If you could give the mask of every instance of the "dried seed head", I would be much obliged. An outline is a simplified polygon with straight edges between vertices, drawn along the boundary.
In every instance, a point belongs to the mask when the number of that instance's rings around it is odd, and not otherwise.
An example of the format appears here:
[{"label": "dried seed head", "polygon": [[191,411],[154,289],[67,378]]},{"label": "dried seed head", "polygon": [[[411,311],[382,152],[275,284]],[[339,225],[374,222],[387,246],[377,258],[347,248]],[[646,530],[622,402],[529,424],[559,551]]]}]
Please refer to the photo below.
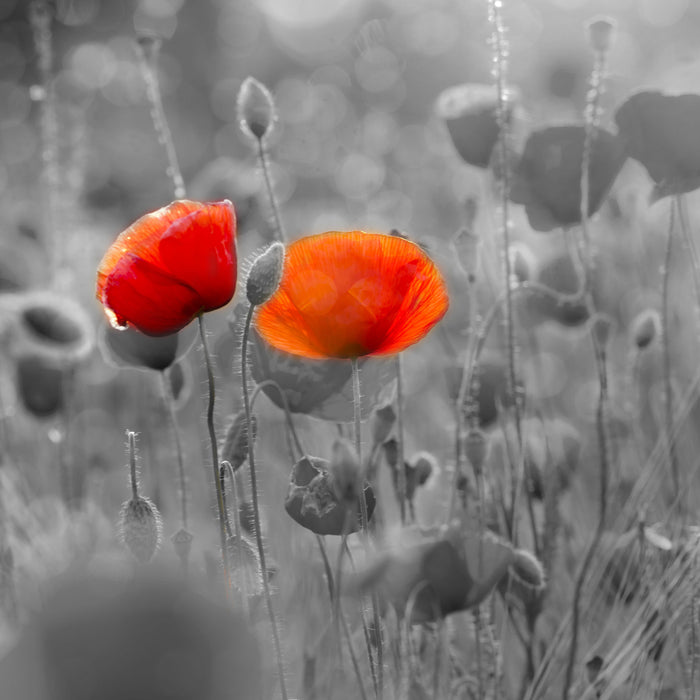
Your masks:
[{"label": "dried seed head", "polygon": [[477,428],[473,428],[466,434],[464,445],[466,455],[475,472],[481,473],[487,455],[489,443],[487,438],[483,431]]},{"label": "dried seed head", "polygon": [[[244,411],[240,411],[234,417],[226,433],[220,456],[221,461],[228,461],[231,465],[235,473],[246,461],[248,457],[248,429],[246,416]],[[257,434],[257,420],[255,416],[251,416],[252,434],[254,444]]]},{"label": "dried seed head", "polygon": [[661,330],[661,323],[659,313],[653,309],[646,309],[637,315],[632,324],[633,338],[638,349],[644,349],[651,345],[656,338],[660,336]]},{"label": "dried seed head", "polygon": [[331,487],[337,499],[342,503],[356,503],[360,496],[362,480],[361,468],[358,456],[354,446],[348,439],[340,438],[334,441],[332,448],[332,455],[329,467],[329,476]]},{"label": "dried seed head", "polygon": [[269,136],[277,119],[276,109],[272,95],[266,86],[249,75],[242,84],[238,94],[237,103],[237,108],[240,127],[244,134],[255,141],[261,141]]},{"label": "dried seed head", "polygon": [[125,545],[139,562],[144,563],[150,561],[160,545],[162,528],[161,516],[155,505],[147,498],[137,496],[123,504],[120,516],[120,525],[121,537]]},{"label": "dried seed head", "polygon": [[396,414],[392,405],[388,404],[377,409],[374,413],[372,418],[371,429],[373,444],[378,445],[384,443],[387,439],[396,420]]},{"label": "dried seed head", "polygon": [[284,263],[285,249],[283,243],[275,241],[266,250],[255,259],[249,272],[246,284],[246,293],[249,302],[254,305],[264,304],[278,289],[282,275]]},{"label": "dried seed head", "polygon": [[589,44],[593,51],[600,53],[607,53],[612,46],[614,39],[617,25],[615,20],[611,17],[599,15],[593,18],[586,23],[586,32]]}]

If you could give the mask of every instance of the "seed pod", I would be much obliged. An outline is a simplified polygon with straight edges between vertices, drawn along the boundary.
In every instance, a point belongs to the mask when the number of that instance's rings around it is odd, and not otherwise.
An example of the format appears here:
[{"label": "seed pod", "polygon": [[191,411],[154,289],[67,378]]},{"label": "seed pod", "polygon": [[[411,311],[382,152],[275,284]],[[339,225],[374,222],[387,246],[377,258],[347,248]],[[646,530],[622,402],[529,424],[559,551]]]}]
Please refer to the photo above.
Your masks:
[{"label": "seed pod", "polygon": [[616,31],[617,23],[613,18],[601,15],[593,18],[587,22],[585,26],[589,45],[594,52],[603,53],[607,53],[610,49],[613,43]]},{"label": "seed pod", "polygon": [[632,332],[635,344],[639,350],[649,347],[661,333],[661,323],[659,313],[653,309],[646,309],[638,314],[632,323]]},{"label": "seed pod", "polygon": [[[246,416],[244,411],[240,411],[234,417],[226,433],[221,451],[220,460],[230,462],[234,472],[242,466],[246,461],[248,457],[248,433]],[[257,434],[257,420],[255,416],[251,416],[252,433],[254,444]]]},{"label": "seed pod", "polygon": [[396,420],[396,412],[391,404],[387,404],[375,410],[373,414],[371,426],[371,431],[373,443],[377,445],[384,443],[387,439]]},{"label": "seed pod", "polygon": [[482,471],[488,450],[489,443],[484,432],[477,428],[474,428],[469,430],[465,438],[464,446],[466,455],[475,472],[479,473]]},{"label": "seed pod", "polygon": [[237,109],[240,127],[244,134],[255,141],[261,141],[270,135],[277,119],[277,115],[273,97],[268,88],[263,84],[254,78],[249,76],[242,84],[238,94],[237,103]]},{"label": "seed pod", "polygon": [[137,496],[123,504],[120,516],[120,527],[122,539],[125,545],[138,561],[145,564],[150,561],[160,545],[162,529],[162,523],[160,514],[157,508],[148,498]]},{"label": "seed pod", "polygon": [[285,249],[283,244],[276,241],[254,260],[246,282],[246,293],[249,302],[254,305],[259,305],[264,303],[276,292],[281,280],[284,263]]}]

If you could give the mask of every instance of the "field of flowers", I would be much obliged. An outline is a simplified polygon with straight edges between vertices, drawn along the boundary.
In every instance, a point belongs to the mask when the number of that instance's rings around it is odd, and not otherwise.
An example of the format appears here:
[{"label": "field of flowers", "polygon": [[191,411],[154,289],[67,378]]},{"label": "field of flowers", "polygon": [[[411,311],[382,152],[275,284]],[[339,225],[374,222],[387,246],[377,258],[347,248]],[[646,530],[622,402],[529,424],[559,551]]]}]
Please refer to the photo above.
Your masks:
[{"label": "field of flowers", "polygon": [[687,699],[700,697],[700,234],[700,5],[684,0],[0,0],[0,700],[412,700]]}]

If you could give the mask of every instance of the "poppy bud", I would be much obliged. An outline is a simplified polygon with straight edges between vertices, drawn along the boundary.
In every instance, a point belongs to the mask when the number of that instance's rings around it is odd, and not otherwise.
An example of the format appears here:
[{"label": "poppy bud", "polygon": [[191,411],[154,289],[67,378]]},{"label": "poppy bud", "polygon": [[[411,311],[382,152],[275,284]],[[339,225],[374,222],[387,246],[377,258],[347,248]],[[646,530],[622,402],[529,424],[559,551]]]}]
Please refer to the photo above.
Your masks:
[{"label": "poppy bud", "polygon": [[392,405],[388,404],[375,410],[372,420],[371,429],[373,443],[376,445],[383,444],[387,439],[396,420],[396,414]]},{"label": "poppy bud", "polygon": [[383,447],[385,459],[388,465],[392,469],[396,469],[398,462],[398,444],[395,438],[390,438],[383,443],[382,447]]},{"label": "poppy bud", "polygon": [[26,410],[38,418],[44,418],[54,415],[64,407],[64,395],[65,371],[54,366],[42,356],[28,353],[17,358],[16,365],[16,377],[18,394]]},{"label": "poppy bud", "polygon": [[[228,461],[231,465],[234,471],[238,469],[244,464],[248,457],[248,432],[246,415],[244,411],[240,411],[234,418],[226,432],[223,445],[221,449],[221,461]],[[257,435],[257,420],[255,416],[251,416],[253,443]]]},{"label": "poppy bud", "polygon": [[456,253],[456,258],[461,268],[466,274],[469,282],[473,284],[476,280],[476,276],[479,259],[479,238],[471,228],[464,227],[459,230],[452,239],[452,245]]},{"label": "poppy bud", "polygon": [[361,483],[362,479],[360,463],[354,446],[348,439],[335,439],[332,448],[332,455],[329,467],[329,479],[331,487],[337,499],[342,503],[355,503],[360,496]]},{"label": "poppy bud", "polygon": [[599,347],[603,348],[607,345],[613,330],[614,320],[606,314],[597,313],[591,320],[591,333]]},{"label": "poppy bud", "polygon": [[281,280],[283,269],[285,250],[284,245],[279,242],[274,242],[261,254],[254,260],[246,282],[246,293],[249,302],[254,305],[259,305],[264,303],[276,292]]},{"label": "poppy bud", "polygon": [[638,349],[645,349],[660,335],[661,329],[661,324],[659,315],[657,311],[653,309],[646,309],[638,314],[635,318],[632,324],[633,335],[634,341]]},{"label": "poppy bud", "polygon": [[480,473],[482,470],[488,450],[488,441],[484,432],[477,428],[474,428],[469,430],[465,438],[464,446],[466,455],[475,472]]},{"label": "poppy bud", "polygon": [[421,486],[425,484],[433,473],[438,473],[438,462],[434,455],[426,451],[422,451],[413,456],[410,462],[410,466],[413,470],[416,486]]},{"label": "poppy bud", "polygon": [[257,548],[245,534],[238,538],[235,534],[227,538],[226,544],[232,566],[231,576],[233,584],[248,595],[257,595],[263,593],[263,584],[261,576],[261,565]]},{"label": "poppy bud", "polygon": [[177,555],[184,564],[188,561],[193,539],[193,535],[184,529],[180,529],[172,536],[171,540],[175,551]]},{"label": "poppy bud", "polygon": [[593,18],[586,23],[586,31],[589,44],[594,52],[603,53],[607,53],[610,49],[614,40],[617,25],[614,19],[610,17],[601,15]]},{"label": "poppy bud", "polygon": [[522,581],[536,589],[542,589],[545,584],[545,574],[541,564],[531,552],[521,549],[514,549],[514,559],[512,563],[512,567],[514,571]]},{"label": "poppy bud", "polygon": [[157,508],[148,498],[136,496],[123,504],[120,516],[120,526],[122,541],[138,561],[145,564],[151,559],[160,545],[162,528],[161,516]]},{"label": "poppy bud", "polygon": [[261,141],[270,135],[277,119],[276,109],[272,95],[266,86],[249,75],[242,84],[238,94],[237,103],[237,108],[240,127],[244,134],[255,141]]}]

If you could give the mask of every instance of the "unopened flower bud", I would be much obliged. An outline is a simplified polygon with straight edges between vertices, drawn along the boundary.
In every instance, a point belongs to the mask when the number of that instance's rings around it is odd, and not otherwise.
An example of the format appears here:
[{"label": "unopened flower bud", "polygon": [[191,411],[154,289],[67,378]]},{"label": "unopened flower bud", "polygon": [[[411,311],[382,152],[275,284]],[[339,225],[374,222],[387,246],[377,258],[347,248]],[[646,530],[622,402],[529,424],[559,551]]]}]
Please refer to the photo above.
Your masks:
[{"label": "unopened flower bud", "polygon": [[613,332],[615,322],[612,318],[605,314],[597,313],[591,319],[591,333],[599,347],[604,348],[608,343]]},{"label": "unopened flower bud", "polygon": [[461,268],[466,274],[470,284],[475,282],[479,258],[479,238],[474,232],[472,228],[462,228],[457,232],[452,240],[452,244],[456,253],[457,260]]},{"label": "unopened flower bud", "polygon": [[123,504],[120,516],[120,527],[122,539],[125,545],[139,562],[144,563],[150,561],[160,545],[162,528],[161,517],[157,508],[148,498],[137,496]]},{"label": "unopened flower bud", "polygon": [[398,462],[398,444],[396,438],[390,438],[384,442],[382,446],[387,464],[392,469],[396,469]]},{"label": "unopened flower bud", "polygon": [[276,291],[279,286],[283,271],[285,251],[284,245],[279,242],[274,242],[261,254],[254,260],[247,279],[246,290],[248,301],[254,305],[260,305],[267,301]]},{"label": "unopened flower bud", "polygon": [[513,553],[514,557],[512,567],[514,571],[521,581],[536,589],[541,589],[544,587],[546,580],[545,572],[540,562],[533,554],[526,550],[522,549],[515,549]]},{"label": "unopened flower bud", "polygon": [[633,338],[638,349],[644,349],[651,345],[654,340],[660,335],[661,329],[661,324],[659,315],[657,311],[652,309],[646,309],[637,315],[632,324]]},{"label": "unopened flower bud", "polygon": [[439,468],[437,460],[434,455],[426,451],[421,451],[413,456],[410,461],[410,465],[414,472],[415,482],[416,486],[421,486],[425,484],[433,473],[437,473]]},{"label": "unopened flower bud", "polygon": [[238,94],[237,103],[237,108],[240,127],[244,134],[256,141],[261,141],[270,135],[277,118],[276,109],[272,95],[267,87],[253,77],[248,77],[242,84]]},{"label": "unopened flower bud", "polygon": [[372,439],[375,445],[384,443],[387,439],[396,420],[396,413],[390,403],[376,410],[373,415],[371,426]]},{"label": "unopened flower bud", "polygon": [[193,539],[193,535],[186,530],[181,528],[171,537],[171,541],[176,554],[185,565],[188,561]]},{"label": "unopened flower bud", "polygon": [[610,49],[612,45],[617,25],[614,19],[610,17],[601,15],[593,18],[586,23],[586,31],[589,44],[594,52],[607,53]]},{"label": "unopened flower bud", "polygon": [[[221,449],[220,461],[228,461],[231,465],[234,472],[244,464],[248,457],[248,428],[246,416],[244,411],[240,411],[234,417],[226,432],[223,445]],[[253,443],[257,435],[257,420],[255,416],[251,416]]]},{"label": "unopened flower bud", "polygon": [[332,448],[332,455],[329,467],[330,482],[336,498],[342,503],[355,503],[360,496],[362,477],[359,459],[354,446],[349,440],[339,438],[334,441]]},{"label": "unopened flower bud", "polygon": [[469,430],[466,436],[464,445],[466,455],[475,472],[479,473],[482,471],[488,449],[488,441],[486,435],[479,428],[474,428]]}]

